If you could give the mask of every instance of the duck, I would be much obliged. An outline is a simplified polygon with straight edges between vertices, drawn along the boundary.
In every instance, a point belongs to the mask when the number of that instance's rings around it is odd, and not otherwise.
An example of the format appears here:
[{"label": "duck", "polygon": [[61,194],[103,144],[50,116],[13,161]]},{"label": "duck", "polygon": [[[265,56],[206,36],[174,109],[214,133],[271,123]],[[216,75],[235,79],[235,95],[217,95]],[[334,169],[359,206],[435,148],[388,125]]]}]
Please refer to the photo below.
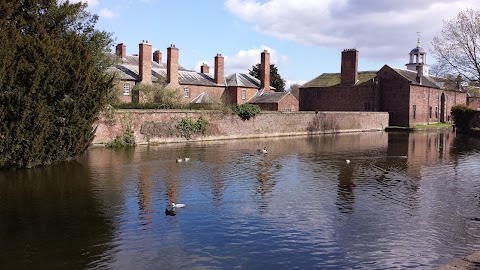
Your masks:
[{"label": "duck", "polygon": [[257,152],[265,154],[267,154],[267,150],[265,146],[263,149],[257,149]]},{"label": "duck", "polygon": [[169,216],[174,216],[176,215],[175,208],[173,207],[167,207],[165,210],[165,214]]},{"label": "duck", "polygon": [[346,164],[350,164],[351,161],[348,159],[346,160]]},{"label": "duck", "polygon": [[172,206],[174,209],[177,208],[182,208],[186,206],[186,204],[177,204],[173,202],[172,201]]},{"label": "duck", "polygon": [[184,160],[180,157],[179,156],[176,160],[177,163],[179,163],[183,161]]},{"label": "duck", "polygon": [[187,162],[190,160],[190,156],[188,156],[184,158],[184,161]]}]

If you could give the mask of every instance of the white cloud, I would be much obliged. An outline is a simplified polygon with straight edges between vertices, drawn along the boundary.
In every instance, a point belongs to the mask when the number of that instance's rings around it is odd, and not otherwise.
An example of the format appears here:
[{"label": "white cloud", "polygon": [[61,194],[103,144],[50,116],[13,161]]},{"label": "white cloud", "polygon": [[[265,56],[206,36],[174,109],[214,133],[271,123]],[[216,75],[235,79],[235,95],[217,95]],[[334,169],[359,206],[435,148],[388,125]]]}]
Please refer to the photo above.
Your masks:
[{"label": "white cloud", "polygon": [[104,8],[100,10],[98,15],[103,18],[112,18],[116,16],[116,14],[111,10],[107,8]]},{"label": "white cloud", "polygon": [[269,0],[265,1],[255,0],[225,0],[225,7],[241,19],[253,23],[254,29],[259,32],[279,39],[290,40],[303,44],[308,44],[323,47],[336,48],[340,50],[346,48],[355,48],[359,49],[361,57],[376,59],[404,59],[411,49],[416,46],[416,32],[421,32],[422,46],[428,50],[434,36],[439,35],[443,25],[442,21],[454,17],[458,12],[467,8],[480,9],[480,0],[388,0],[364,0],[360,1],[338,0]]},{"label": "white cloud", "polygon": [[261,52],[267,50],[270,54],[270,59],[271,63],[277,65],[287,62],[287,57],[280,55],[273,49],[267,46],[262,45],[258,48],[254,48],[247,50],[241,50],[232,56],[225,56],[225,74],[242,73],[248,73],[254,64],[255,65],[261,61]]}]

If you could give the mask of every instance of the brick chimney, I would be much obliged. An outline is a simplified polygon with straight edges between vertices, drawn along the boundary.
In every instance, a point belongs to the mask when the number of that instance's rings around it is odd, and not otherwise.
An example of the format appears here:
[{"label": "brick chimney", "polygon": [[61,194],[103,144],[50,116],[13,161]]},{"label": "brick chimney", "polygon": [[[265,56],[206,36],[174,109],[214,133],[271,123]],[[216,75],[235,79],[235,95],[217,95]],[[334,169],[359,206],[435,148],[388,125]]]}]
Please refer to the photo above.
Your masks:
[{"label": "brick chimney", "polygon": [[355,85],[358,80],[358,50],[354,49],[346,49],[342,51],[341,68],[341,84],[350,85]]},{"label": "brick chimney", "polygon": [[269,92],[270,90],[270,55],[268,51],[264,50],[261,54],[260,76],[261,86],[264,90],[264,92]]},{"label": "brick chimney", "polygon": [[149,41],[143,40],[139,45],[139,77],[140,83],[151,84],[152,82],[152,45],[147,42]]},{"label": "brick chimney", "polygon": [[116,50],[116,55],[121,58],[126,58],[126,47],[123,43],[119,43],[118,45],[117,43]]},{"label": "brick chimney", "polygon": [[174,46],[176,45],[172,44],[171,45],[171,46],[167,48],[167,83],[170,85],[174,86],[178,86],[179,84],[178,78],[179,60],[179,49]]},{"label": "brick chimney", "polygon": [[204,62],[200,68],[200,72],[204,74],[208,74],[209,72],[209,66],[205,63]]},{"label": "brick chimney", "polygon": [[156,50],[153,54],[153,61],[154,61],[159,64],[162,64],[162,54],[160,50]]},{"label": "brick chimney", "polygon": [[215,62],[214,73],[214,79],[216,84],[224,84],[224,57],[220,54],[216,54],[214,62]]}]

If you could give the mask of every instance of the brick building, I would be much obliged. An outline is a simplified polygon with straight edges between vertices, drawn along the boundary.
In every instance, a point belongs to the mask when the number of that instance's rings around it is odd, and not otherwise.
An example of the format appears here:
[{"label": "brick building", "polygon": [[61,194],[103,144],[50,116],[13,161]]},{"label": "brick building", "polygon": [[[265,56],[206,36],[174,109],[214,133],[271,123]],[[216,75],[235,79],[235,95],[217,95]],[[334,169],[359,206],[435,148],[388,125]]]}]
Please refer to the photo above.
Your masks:
[{"label": "brick building", "polygon": [[298,111],[298,99],[291,100],[286,93],[276,93],[274,88],[269,86],[270,58],[268,51],[261,52],[261,81],[248,74],[237,73],[224,77],[224,58],[221,54],[217,54],[214,59],[214,73],[210,75],[210,67],[204,63],[200,68],[200,72],[188,70],[179,64],[179,50],[173,43],[167,50],[167,63],[162,63],[162,53],[158,50],[152,53],[152,45],[143,40],[139,45],[139,55],[126,56],[126,47],[122,42],[116,46],[117,63],[109,70],[117,74],[116,88],[121,102],[132,102],[132,91],[134,86],[138,84],[163,84],[166,89],[182,89],[182,104],[213,104],[217,103],[232,104],[254,103],[259,96],[272,97],[261,102],[267,102],[269,106],[260,106],[265,110],[273,110]]},{"label": "brick building", "polygon": [[430,76],[427,61],[427,54],[418,41],[417,47],[410,51],[410,61],[406,65],[407,69],[396,69],[386,65],[378,71],[358,72],[358,52],[355,48],[342,51],[341,72],[333,74],[322,74],[300,87],[299,100],[299,109],[306,111],[378,111],[389,112],[389,125],[409,126],[417,124],[425,124],[451,121],[450,111],[453,104],[467,104],[467,93],[456,88],[447,87],[444,79]]}]

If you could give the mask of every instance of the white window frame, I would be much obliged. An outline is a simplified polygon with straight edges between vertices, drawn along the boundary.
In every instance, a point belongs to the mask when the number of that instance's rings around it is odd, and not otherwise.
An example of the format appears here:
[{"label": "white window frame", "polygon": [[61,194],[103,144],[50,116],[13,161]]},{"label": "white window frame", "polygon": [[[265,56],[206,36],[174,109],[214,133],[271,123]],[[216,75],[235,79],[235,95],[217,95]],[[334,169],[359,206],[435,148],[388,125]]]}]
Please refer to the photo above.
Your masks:
[{"label": "white window frame", "polygon": [[246,89],[242,89],[241,92],[241,99],[244,100],[246,99]]},{"label": "white window frame", "polygon": [[190,88],[188,87],[184,87],[184,97],[190,97]]},{"label": "white window frame", "polygon": [[124,96],[128,96],[131,95],[130,84],[128,83],[123,83],[123,94]]}]

